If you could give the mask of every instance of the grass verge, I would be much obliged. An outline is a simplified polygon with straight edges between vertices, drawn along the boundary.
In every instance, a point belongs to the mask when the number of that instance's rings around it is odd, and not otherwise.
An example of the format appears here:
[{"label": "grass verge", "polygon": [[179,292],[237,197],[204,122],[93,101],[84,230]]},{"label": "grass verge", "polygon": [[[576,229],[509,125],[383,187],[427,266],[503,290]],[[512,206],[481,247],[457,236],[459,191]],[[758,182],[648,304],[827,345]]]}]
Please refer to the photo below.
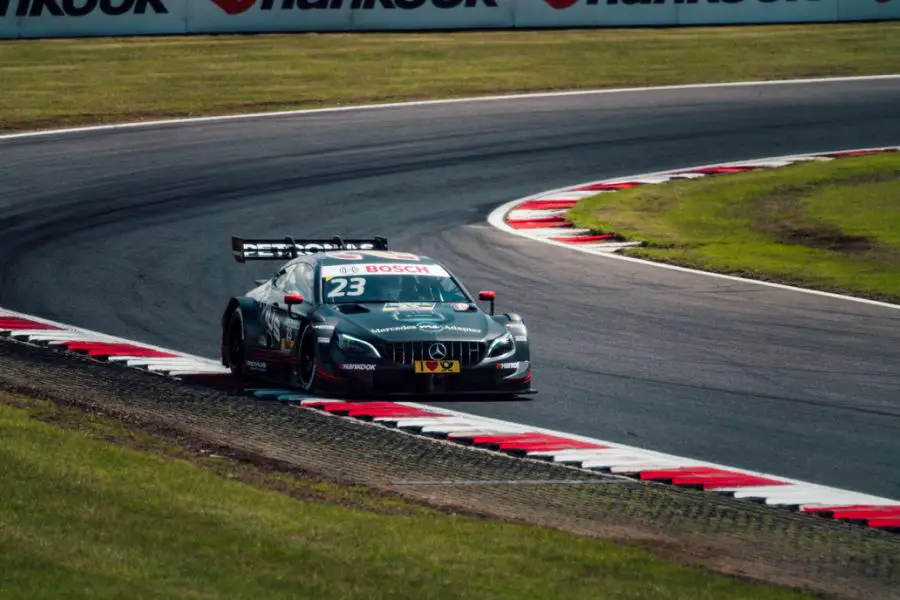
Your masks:
[{"label": "grass verge", "polygon": [[664,29],[520,32],[472,32],[417,34],[329,34],[52,40],[0,42],[0,131],[90,123],[115,122],[170,116],[184,116],[531,91],[892,73],[900,72],[900,23]]},{"label": "grass verge", "polygon": [[602,231],[615,231],[628,238],[646,240],[648,246],[625,251],[629,255],[696,268],[900,302],[900,153],[826,161],[696,180],[684,180],[597,195],[584,200],[568,213],[577,226]]},{"label": "grass verge", "polygon": [[0,589],[5,597],[26,598],[314,597],[321,598],[524,598],[800,598],[802,594],[716,575],[666,562],[639,548],[621,546],[538,527],[443,513],[360,489],[310,482],[284,473],[275,481],[251,465],[231,463],[227,458],[193,455],[153,436],[92,413],[0,391],[0,464],[5,489],[0,498]]}]

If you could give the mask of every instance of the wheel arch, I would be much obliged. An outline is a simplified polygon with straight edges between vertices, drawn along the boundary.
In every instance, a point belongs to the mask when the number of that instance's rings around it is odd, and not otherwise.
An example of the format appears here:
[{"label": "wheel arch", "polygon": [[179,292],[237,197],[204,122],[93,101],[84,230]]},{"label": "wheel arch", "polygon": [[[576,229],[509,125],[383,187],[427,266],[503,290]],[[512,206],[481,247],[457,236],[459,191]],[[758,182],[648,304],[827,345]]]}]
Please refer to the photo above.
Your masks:
[{"label": "wheel arch", "polygon": [[511,312],[493,316],[494,320],[505,327],[507,331],[516,338],[516,349],[515,360],[530,360],[530,340],[528,336],[527,328],[522,317],[517,313]]},{"label": "wheel arch", "polygon": [[229,329],[232,314],[239,308],[243,322],[245,345],[255,345],[255,341],[263,330],[259,305],[253,298],[245,297],[231,297],[221,317],[221,338],[220,353],[221,361],[224,366],[230,366],[228,357]]}]

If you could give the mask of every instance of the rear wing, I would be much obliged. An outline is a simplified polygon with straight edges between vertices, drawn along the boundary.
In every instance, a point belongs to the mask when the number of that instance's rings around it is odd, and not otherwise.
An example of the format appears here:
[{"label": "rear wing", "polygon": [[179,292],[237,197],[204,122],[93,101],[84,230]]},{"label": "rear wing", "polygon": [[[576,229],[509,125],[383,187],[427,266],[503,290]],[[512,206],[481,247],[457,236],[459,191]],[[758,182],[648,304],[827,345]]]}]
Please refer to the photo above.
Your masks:
[{"label": "rear wing", "polygon": [[232,237],[232,249],[235,260],[241,264],[249,260],[286,260],[318,252],[344,250],[388,250],[388,243],[386,238],[378,237],[371,239],[352,239],[344,240],[338,236],[328,240],[297,240],[288,236],[279,240],[267,239],[245,239],[238,237]]}]

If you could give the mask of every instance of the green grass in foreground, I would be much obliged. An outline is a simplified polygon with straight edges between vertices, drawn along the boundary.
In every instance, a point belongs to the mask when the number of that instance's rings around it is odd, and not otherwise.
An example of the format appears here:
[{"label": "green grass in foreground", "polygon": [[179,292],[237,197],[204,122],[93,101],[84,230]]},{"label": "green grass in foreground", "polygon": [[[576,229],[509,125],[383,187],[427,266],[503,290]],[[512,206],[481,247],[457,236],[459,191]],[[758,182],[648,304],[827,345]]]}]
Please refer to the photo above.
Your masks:
[{"label": "green grass in foreground", "polygon": [[0,131],[83,123],[115,122],[154,117],[195,115],[527,91],[794,78],[799,77],[900,73],[900,23],[528,32],[471,32],[419,34],[330,34],[91,39],[0,42]]},{"label": "green grass in foreground", "polygon": [[900,302],[900,153],[803,164],[789,167],[693,180],[677,181],[590,197],[568,212],[578,226],[619,233],[627,237],[648,241],[648,247],[628,250],[626,254],[703,269],[809,286],[820,289],[845,292]]},{"label": "green grass in foreground", "polygon": [[[43,421],[66,419],[53,404],[0,394],[0,470],[4,492],[0,496],[0,598],[318,598],[601,598],[770,599],[807,597],[786,590],[749,583],[668,563],[643,550],[534,527],[446,514],[393,499],[369,498],[369,510],[302,500],[220,476],[205,467],[159,453],[124,448],[103,440],[112,439],[153,447],[143,434],[126,434],[117,423],[79,412],[64,430]],[[329,483],[319,491],[340,501],[347,496]]]}]

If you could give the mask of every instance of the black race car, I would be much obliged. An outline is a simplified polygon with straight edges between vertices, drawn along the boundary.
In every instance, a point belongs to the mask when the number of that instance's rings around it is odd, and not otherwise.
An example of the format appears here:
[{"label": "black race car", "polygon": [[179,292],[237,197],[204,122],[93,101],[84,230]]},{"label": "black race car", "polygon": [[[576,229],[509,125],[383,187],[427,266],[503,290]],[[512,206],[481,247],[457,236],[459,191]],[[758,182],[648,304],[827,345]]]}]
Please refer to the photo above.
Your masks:
[{"label": "black race car", "polygon": [[258,287],[230,300],[222,316],[221,360],[236,376],[268,379],[310,393],[353,394],[358,396],[489,394],[512,396],[533,393],[527,329],[517,314],[494,315],[495,292],[481,291],[478,299],[490,303],[490,315],[480,310],[470,294],[452,274],[436,261],[424,256],[390,251],[384,237],[367,240],[293,240],[251,240],[232,238],[234,257],[239,262],[254,260],[288,260],[271,279],[257,281]]}]

